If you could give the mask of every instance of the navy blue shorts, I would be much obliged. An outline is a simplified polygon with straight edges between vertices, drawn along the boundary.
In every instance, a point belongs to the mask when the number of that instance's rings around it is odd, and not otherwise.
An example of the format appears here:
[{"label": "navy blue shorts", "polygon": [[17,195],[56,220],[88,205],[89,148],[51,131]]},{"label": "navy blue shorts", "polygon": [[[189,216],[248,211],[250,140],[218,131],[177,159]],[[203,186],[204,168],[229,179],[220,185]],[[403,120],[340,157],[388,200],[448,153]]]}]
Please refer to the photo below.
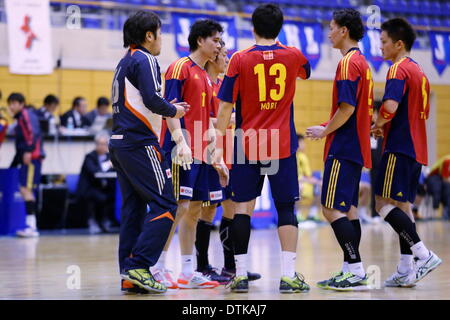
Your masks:
[{"label": "navy blue shorts", "polygon": [[173,180],[175,196],[177,200],[206,201],[210,201],[209,192],[209,183],[210,165],[203,162],[201,163],[194,161],[191,165],[191,170],[184,170],[182,166],[172,163]]},{"label": "navy blue shorts", "polygon": [[359,186],[361,177],[362,165],[351,161],[332,158],[326,160],[323,177],[321,199],[321,204],[326,208],[331,209],[335,209],[346,214],[349,211],[351,206],[358,207],[359,193]]},{"label": "navy blue shorts", "polygon": [[412,158],[402,154],[385,152],[383,155],[379,167],[375,185],[375,194],[384,198],[389,198],[401,202],[408,202],[413,203],[415,199],[421,173],[422,165]]},{"label": "navy blue shorts", "polygon": [[41,178],[41,171],[42,161],[40,160],[32,160],[30,164],[28,165],[24,165],[22,164],[19,169],[19,182],[21,187],[24,187],[30,190],[35,189],[37,188],[40,182]]},{"label": "navy blue shorts", "polygon": [[289,157],[284,159],[272,160],[266,163],[245,160],[245,163],[241,164],[237,163],[235,154],[234,163],[230,172],[233,193],[232,200],[236,202],[246,202],[254,199],[261,195],[264,182],[265,175],[267,175],[269,180],[273,199],[280,202],[296,202],[299,198],[299,188],[297,174],[297,167],[296,154],[294,153]]}]

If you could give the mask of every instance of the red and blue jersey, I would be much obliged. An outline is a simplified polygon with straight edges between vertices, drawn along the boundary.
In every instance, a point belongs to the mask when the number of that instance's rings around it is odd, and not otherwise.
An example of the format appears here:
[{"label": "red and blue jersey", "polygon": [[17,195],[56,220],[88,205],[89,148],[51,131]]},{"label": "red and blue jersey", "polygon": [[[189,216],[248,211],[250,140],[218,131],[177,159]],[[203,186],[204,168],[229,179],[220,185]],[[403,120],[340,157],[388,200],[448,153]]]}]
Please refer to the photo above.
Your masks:
[{"label": "red and blue jersey", "polygon": [[298,143],[294,124],[293,103],[297,76],[306,80],[310,75],[310,66],[308,61],[297,48],[284,46],[278,42],[270,46],[255,45],[245,50],[236,52],[230,60],[227,71],[218,95],[219,99],[231,103],[236,103],[236,130],[242,129],[242,138],[240,142],[243,146],[247,160],[270,160],[287,158],[297,151]]},{"label": "red and blue jersey", "polygon": [[113,126],[110,143],[112,147],[126,148],[144,146],[158,143],[161,126],[162,116],[173,117],[176,113],[176,108],[162,97],[161,77],[159,65],[155,57],[148,52],[145,48],[139,46],[135,48],[130,48],[126,54],[121,60],[118,65],[115,72],[112,88]]},{"label": "red and blue jersey", "polygon": [[43,149],[42,140],[39,121],[35,113],[25,108],[13,117],[17,120],[17,124],[15,128],[15,135],[16,157],[17,161],[20,162],[22,161],[22,157],[25,152],[30,152],[32,160],[39,160],[45,157]]},{"label": "red and blue jersey", "polygon": [[341,103],[346,103],[356,108],[345,124],[332,133],[327,136],[325,144],[324,157],[324,162],[329,158],[334,158],[352,161],[357,163],[367,168],[371,168],[372,164],[371,157],[370,136],[371,122],[373,107],[373,83],[371,71],[363,55],[358,48],[352,48],[340,61],[337,68],[333,86],[333,92],[332,107],[330,118],[331,120],[337,111]]},{"label": "red and blue jersey", "polygon": [[[182,127],[189,134],[186,138],[186,141],[191,148],[193,158],[206,162],[206,148],[208,144],[206,133],[209,128],[211,106],[213,94],[212,83],[205,69],[199,66],[187,56],[176,61],[169,66],[165,76],[165,98],[170,101],[176,98],[177,100],[186,102],[190,105],[190,109],[180,121]],[[161,145],[166,152],[170,152],[174,145],[166,123],[164,120],[161,135]]]},{"label": "red and blue jersey", "polygon": [[389,100],[393,100],[399,103],[397,111],[392,121],[386,124],[384,142],[383,146],[385,152],[401,153],[414,159],[425,166],[428,162],[427,147],[426,119],[428,119],[430,106],[429,101],[430,86],[427,78],[420,66],[413,60],[409,57],[405,57],[390,67],[387,76],[385,91],[383,101]]}]

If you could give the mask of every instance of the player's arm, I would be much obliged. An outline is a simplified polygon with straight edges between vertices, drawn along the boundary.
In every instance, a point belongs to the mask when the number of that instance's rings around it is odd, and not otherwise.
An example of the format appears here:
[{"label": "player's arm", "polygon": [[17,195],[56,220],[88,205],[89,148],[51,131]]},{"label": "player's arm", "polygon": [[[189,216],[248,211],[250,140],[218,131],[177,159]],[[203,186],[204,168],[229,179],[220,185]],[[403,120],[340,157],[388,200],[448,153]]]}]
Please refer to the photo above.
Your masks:
[{"label": "player's arm", "polygon": [[323,125],[316,126],[310,127],[306,130],[306,137],[313,139],[321,139],[332,133],[337,130],[345,124],[352,115],[356,107],[347,103],[342,102],[339,107],[335,114],[333,115],[332,119]]},{"label": "player's arm", "polygon": [[403,70],[400,66],[391,66],[388,72],[386,82],[385,88],[385,92],[383,98],[383,104],[380,109],[378,117],[375,123],[372,128],[372,134],[376,137],[383,136],[384,125],[391,121],[394,117],[398,108],[398,106],[403,96],[405,89],[405,80],[406,76]]},{"label": "player's arm", "polygon": [[344,125],[353,114],[357,105],[357,94],[358,84],[360,80],[360,77],[357,65],[354,61],[350,60],[345,68],[340,64],[337,71],[338,77],[336,80],[336,84],[338,95],[338,102],[339,107],[331,120],[321,125],[308,128],[306,132],[306,136],[313,139],[321,139],[334,132]]},{"label": "player's arm", "polygon": [[157,88],[157,79],[154,78],[157,73],[156,60],[154,60],[155,64],[151,64],[150,60],[146,59],[139,62],[137,68],[137,75],[139,86],[139,90],[145,106],[154,113],[171,118],[175,117],[179,118],[183,116],[189,106],[186,102],[180,102],[176,103],[173,101],[169,102],[163,98],[159,88]]},{"label": "player's arm", "polygon": [[298,73],[298,77],[299,77],[306,80],[307,79],[309,79],[311,74],[311,67],[309,62],[307,59],[300,50],[296,49],[298,51],[300,62],[300,68]]},{"label": "player's arm", "polygon": [[[172,140],[177,144],[176,156],[174,160],[177,163],[183,166],[184,169],[190,169],[190,165],[193,161],[192,156],[192,152],[185,138],[181,124],[179,118],[167,118],[166,121],[167,125],[172,137]],[[177,101],[182,101],[182,80],[172,77],[172,70],[169,69],[166,73],[165,90],[165,98],[172,102]]]}]

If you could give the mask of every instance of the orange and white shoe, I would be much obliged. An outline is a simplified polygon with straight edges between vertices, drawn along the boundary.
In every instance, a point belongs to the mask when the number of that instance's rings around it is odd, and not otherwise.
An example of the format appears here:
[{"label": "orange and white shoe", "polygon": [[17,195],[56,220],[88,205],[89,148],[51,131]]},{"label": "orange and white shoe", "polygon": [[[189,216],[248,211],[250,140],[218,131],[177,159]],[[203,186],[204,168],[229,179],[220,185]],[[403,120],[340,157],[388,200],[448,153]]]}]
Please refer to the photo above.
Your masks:
[{"label": "orange and white shoe", "polygon": [[206,289],[215,288],[219,286],[219,283],[216,281],[212,281],[206,276],[199,272],[194,272],[191,276],[187,276],[182,273],[180,273],[180,275],[177,281],[178,283],[178,287],[182,289]]},{"label": "orange and white shoe", "polygon": [[163,284],[168,288],[166,289],[170,289],[174,290],[179,288],[178,287],[177,282],[174,281],[172,277],[172,271],[167,269],[152,268],[151,271],[156,281]]}]

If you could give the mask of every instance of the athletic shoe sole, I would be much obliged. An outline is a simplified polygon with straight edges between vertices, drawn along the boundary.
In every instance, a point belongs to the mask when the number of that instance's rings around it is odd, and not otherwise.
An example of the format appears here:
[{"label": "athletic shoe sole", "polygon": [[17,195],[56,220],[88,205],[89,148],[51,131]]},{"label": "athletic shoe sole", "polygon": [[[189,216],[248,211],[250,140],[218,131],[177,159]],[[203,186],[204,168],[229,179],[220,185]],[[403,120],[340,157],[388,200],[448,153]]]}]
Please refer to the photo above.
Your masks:
[{"label": "athletic shoe sole", "polygon": [[132,278],[127,275],[123,274],[121,274],[121,278],[130,282],[136,285],[141,288],[146,290],[151,293],[163,293],[167,291],[167,289],[158,289],[144,285],[140,282],[137,280]]},{"label": "athletic shoe sole", "polygon": [[432,267],[428,268],[428,270],[423,274],[415,281],[416,283],[421,280],[427,275],[437,268],[442,262],[443,261],[439,258],[437,258],[438,260]]}]

